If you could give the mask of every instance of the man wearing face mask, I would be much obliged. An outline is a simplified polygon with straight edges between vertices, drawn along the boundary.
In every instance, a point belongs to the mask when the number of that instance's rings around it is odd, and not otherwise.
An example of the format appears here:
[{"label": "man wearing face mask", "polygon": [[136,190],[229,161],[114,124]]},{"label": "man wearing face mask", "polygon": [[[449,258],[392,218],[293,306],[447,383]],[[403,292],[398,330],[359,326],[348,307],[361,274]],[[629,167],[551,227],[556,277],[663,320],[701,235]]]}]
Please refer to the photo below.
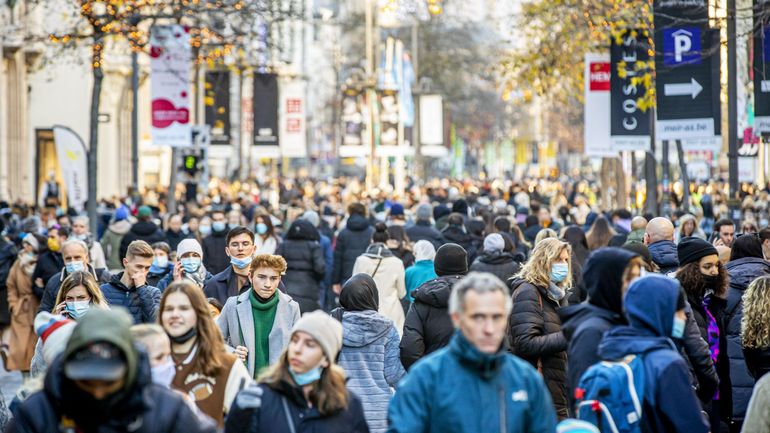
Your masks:
[{"label": "man wearing face mask", "polygon": [[41,294],[50,278],[60,271],[64,265],[64,263],[61,252],[61,246],[67,239],[69,235],[69,230],[55,225],[48,229],[47,242],[48,250],[39,255],[37,264],[31,278],[34,286],[33,289],[37,288]]},{"label": "man wearing face mask", "polygon": [[130,431],[138,433],[162,432],[216,432],[216,425],[211,421],[198,418],[180,395],[162,387],[153,385],[147,356],[134,347],[129,329],[132,319],[125,313],[113,310],[94,310],[84,317],[75,328],[66,346],[63,356],[57,357],[46,376],[44,389],[31,395],[15,409],[14,420],[7,431],[12,432],[89,431]]},{"label": "man wearing face mask", "polygon": [[105,255],[101,245],[89,232],[89,218],[86,216],[78,216],[73,219],[72,228],[72,233],[69,237],[85,242],[89,249],[89,255],[94,268],[102,269],[107,267]]},{"label": "man wearing face mask", "polygon": [[157,286],[162,292],[174,281],[188,280],[196,284],[199,288],[203,289],[206,283],[210,281],[213,276],[202,263],[203,252],[201,247],[197,240],[193,239],[185,239],[179,243],[176,253],[177,260],[172,272],[159,281]]},{"label": "man wearing face mask", "polygon": [[204,292],[207,298],[215,298],[222,304],[226,303],[229,297],[236,296],[247,291],[251,286],[249,269],[255,249],[253,232],[245,227],[238,227],[228,232],[225,238],[226,244],[225,251],[226,255],[222,255],[221,251],[213,252],[207,251],[204,240],[203,256],[206,268],[210,269],[206,259],[210,254],[229,258],[229,265],[220,272],[214,275],[204,288]]},{"label": "man wearing face mask", "polygon": [[677,280],[657,275],[649,275],[638,279],[630,285],[623,301],[630,326],[615,327],[605,335],[599,347],[599,356],[605,360],[619,360],[629,355],[641,356],[644,367],[644,394],[639,396],[643,401],[641,431],[696,433],[709,431],[709,425],[703,415],[695,392],[690,385],[688,368],[671,339],[680,340],[684,337],[686,318],[684,310],[686,302],[684,293]]},{"label": "man wearing face mask", "polygon": [[72,273],[78,271],[83,271],[88,272],[96,278],[97,283],[105,283],[109,282],[112,276],[105,268],[95,269],[91,264],[87,245],[83,241],[76,239],[70,239],[65,241],[61,248],[61,254],[64,260],[64,265],[59,272],[52,276],[46,283],[38,312],[44,311],[49,312],[54,308],[56,298],[59,292],[62,282]]},{"label": "man wearing face mask", "polygon": [[[215,210],[211,216],[211,233],[206,235],[202,231],[201,234],[205,236],[202,241],[203,258],[205,267],[215,275],[219,274],[229,268],[230,262],[230,254],[223,255],[221,251],[227,251],[230,242],[229,229],[227,225],[224,212],[220,210]],[[251,240],[253,245],[253,233]],[[220,301],[224,303],[225,299]],[[253,247],[251,252],[253,253]]]}]

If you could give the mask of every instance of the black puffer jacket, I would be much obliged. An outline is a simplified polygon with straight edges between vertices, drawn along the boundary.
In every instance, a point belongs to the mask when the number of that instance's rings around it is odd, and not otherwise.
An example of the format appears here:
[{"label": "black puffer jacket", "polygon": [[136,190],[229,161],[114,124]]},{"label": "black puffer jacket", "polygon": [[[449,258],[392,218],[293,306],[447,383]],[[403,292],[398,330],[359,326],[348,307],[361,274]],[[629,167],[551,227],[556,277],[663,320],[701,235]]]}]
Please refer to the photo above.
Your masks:
[{"label": "black puffer jacket", "polygon": [[749,348],[744,348],[743,350],[749,372],[755,380],[759,380],[764,375],[770,372],[770,348],[763,348],[759,349]]},{"label": "black puffer jacket", "polygon": [[374,228],[370,226],[366,218],[359,215],[351,215],[348,220],[345,228],[338,234],[334,250],[334,265],[332,279],[332,284],[343,284],[351,276],[356,259],[365,252],[371,241],[371,238]]},{"label": "black puffer jacket", "polygon": [[403,366],[408,369],[418,360],[424,356],[447,345],[453,334],[454,328],[448,313],[448,302],[451,291],[452,285],[464,277],[460,275],[452,275],[439,277],[424,283],[412,292],[414,299],[405,319],[404,330],[400,345],[400,355]]},{"label": "black puffer jacket", "polygon": [[561,331],[561,321],[557,312],[561,307],[560,301],[567,302],[564,297],[559,301],[554,301],[545,289],[537,287],[522,279],[515,278],[509,282],[512,291],[513,307],[509,321],[508,339],[511,352],[529,362],[541,371],[560,419],[568,417],[568,403],[566,391],[567,348],[569,344]]},{"label": "black puffer jacket", "polygon": [[157,242],[166,242],[166,237],[163,231],[151,221],[139,221],[132,226],[128,233],[125,234],[120,243],[120,259],[125,258],[127,249],[130,243],[137,240],[142,240],[151,245]]},{"label": "black puffer jacket", "polygon": [[284,240],[278,247],[276,254],[284,257],[287,263],[287,270],[282,279],[288,294],[299,303],[300,309],[303,314],[320,308],[319,301],[320,284],[324,277],[326,269],[323,253],[319,242],[320,236],[315,227],[307,220],[300,219],[293,222]]},{"label": "black puffer jacket", "polygon": [[32,276],[33,286],[35,286],[35,282],[39,277],[43,282],[43,286],[38,288],[38,295],[42,297],[43,289],[50,279],[64,267],[64,262],[60,252],[47,251],[38,256],[38,261]]},{"label": "black puffer jacket", "polygon": [[230,259],[224,250],[227,246],[226,237],[228,230],[224,230],[219,232],[214,231],[203,239],[201,243],[203,254],[203,264],[208,271],[215,275],[220,273],[230,266]]},{"label": "black puffer jacket", "polygon": [[473,263],[477,254],[477,248],[474,239],[470,234],[466,232],[464,228],[460,226],[449,225],[441,232],[444,239],[447,242],[455,243],[464,248],[468,255],[468,259],[469,263]]},{"label": "black puffer jacket", "polygon": [[499,278],[504,282],[508,280],[520,270],[520,265],[515,260],[512,254],[496,250],[494,251],[485,251],[480,255],[476,259],[470,266],[470,271],[483,272],[487,272],[493,274]]},{"label": "black puffer jacket", "polygon": [[757,277],[770,274],[770,264],[761,258],[753,257],[746,257],[729,262],[726,267],[729,277],[729,284],[727,306],[725,312],[725,317],[727,341],[727,350],[730,366],[730,377],[732,388],[732,415],[734,420],[740,420],[744,419],[755,381],[751,376],[745,363],[740,334],[741,321],[743,316],[742,296],[750,283]]},{"label": "black puffer jacket", "polygon": [[406,229],[407,237],[414,243],[421,240],[425,240],[431,242],[436,250],[445,242],[440,232],[433,227],[428,221],[418,220],[414,225]]}]

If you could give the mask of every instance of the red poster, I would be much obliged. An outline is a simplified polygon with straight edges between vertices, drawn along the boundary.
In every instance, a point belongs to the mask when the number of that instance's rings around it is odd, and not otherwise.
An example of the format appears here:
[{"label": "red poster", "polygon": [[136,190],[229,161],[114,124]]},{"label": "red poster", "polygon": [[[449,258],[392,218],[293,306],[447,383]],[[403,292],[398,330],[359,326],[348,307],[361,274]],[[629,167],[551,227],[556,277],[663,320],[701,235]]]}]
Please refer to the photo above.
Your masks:
[{"label": "red poster", "polygon": [[610,63],[606,62],[592,62],[590,65],[590,85],[589,87],[590,91],[610,91]]}]

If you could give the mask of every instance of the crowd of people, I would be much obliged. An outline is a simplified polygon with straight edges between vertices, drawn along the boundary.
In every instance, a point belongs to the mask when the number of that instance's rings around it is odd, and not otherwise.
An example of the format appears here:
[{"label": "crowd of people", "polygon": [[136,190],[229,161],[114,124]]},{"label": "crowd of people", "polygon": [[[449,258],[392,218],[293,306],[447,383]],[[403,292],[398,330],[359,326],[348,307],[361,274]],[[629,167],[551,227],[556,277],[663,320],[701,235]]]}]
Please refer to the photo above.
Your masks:
[{"label": "crowd of people", "polygon": [[770,432],[770,288],[770,230],[766,218],[768,191],[744,188],[742,219],[732,221],[718,184],[695,189],[693,201],[666,217],[622,209],[601,212],[592,184],[551,181],[430,182],[411,186],[402,198],[385,189],[366,191],[354,178],[323,182],[280,181],[279,188],[251,183],[215,183],[205,199],[170,210],[156,193],[104,200],[96,225],[83,215],[60,207],[0,203],[0,353],[6,370],[22,372],[24,383],[15,395],[0,396],[0,428],[11,432],[106,431],[171,432],[524,432],[583,431]]}]

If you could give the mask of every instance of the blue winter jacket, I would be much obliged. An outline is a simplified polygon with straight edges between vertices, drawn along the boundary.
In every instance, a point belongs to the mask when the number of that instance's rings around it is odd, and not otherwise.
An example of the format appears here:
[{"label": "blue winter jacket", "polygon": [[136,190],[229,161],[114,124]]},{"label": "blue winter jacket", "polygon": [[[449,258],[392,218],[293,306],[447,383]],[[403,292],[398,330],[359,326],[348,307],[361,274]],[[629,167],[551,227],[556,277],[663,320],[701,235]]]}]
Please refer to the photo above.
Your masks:
[{"label": "blue winter jacket", "polygon": [[679,266],[677,247],[672,241],[659,241],[654,243],[653,243],[648,246],[653,262],[659,266],[661,274],[666,275],[677,270]]},{"label": "blue winter jacket", "polygon": [[639,279],[630,286],[625,297],[625,306],[630,326],[622,326],[614,328],[606,333],[599,347],[599,355],[606,360],[618,360],[630,354],[643,355],[645,375],[644,400],[642,420],[642,432],[660,432],[705,433],[709,431],[709,425],[702,415],[697,396],[691,385],[687,365],[670,339],[680,286],[677,280],[658,275],[652,275]]},{"label": "blue winter jacket", "polygon": [[399,335],[392,321],[372,310],[367,311],[344,311],[342,320],[343,330],[343,346],[339,355],[338,363],[346,372],[348,380],[347,385],[349,390],[358,396],[362,403],[366,419],[371,432],[384,432],[387,428],[387,408],[392,395],[391,388],[395,388],[398,383],[406,373],[400,361]]},{"label": "blue winter jacket", "polygon": [[549,433],[555,430],[556,416],[549,393],[541,377],[531,365],[502,349],[495,354],[482,353],[469,343],[460,332],[456,332],[448,346],[433,353],[414,364],[409,373],[401,382],[391,402],[388,414],[389,432],[420,433],[484,432]]},{"label": "blue winter jacket", "polygon": [[405,281],[407,296],[410,302],[413,302],[412,291],[424,283],[438,277],[434,268],[434,262],[431,260],[421,260],[415,262],[412,266],[406,269],[405,277]]},{"label": "blue winter jacket", "polygon": [[133,317],[135,323],[153,323],[156,319],[161,297],[161,293],[158,288],[146,285],[139,287],[127,287],[121,282],[122,272],[112,276],[111,281],[100,286],[102,292],[109,305],[113,307],[117,306],[126,308]]}]

